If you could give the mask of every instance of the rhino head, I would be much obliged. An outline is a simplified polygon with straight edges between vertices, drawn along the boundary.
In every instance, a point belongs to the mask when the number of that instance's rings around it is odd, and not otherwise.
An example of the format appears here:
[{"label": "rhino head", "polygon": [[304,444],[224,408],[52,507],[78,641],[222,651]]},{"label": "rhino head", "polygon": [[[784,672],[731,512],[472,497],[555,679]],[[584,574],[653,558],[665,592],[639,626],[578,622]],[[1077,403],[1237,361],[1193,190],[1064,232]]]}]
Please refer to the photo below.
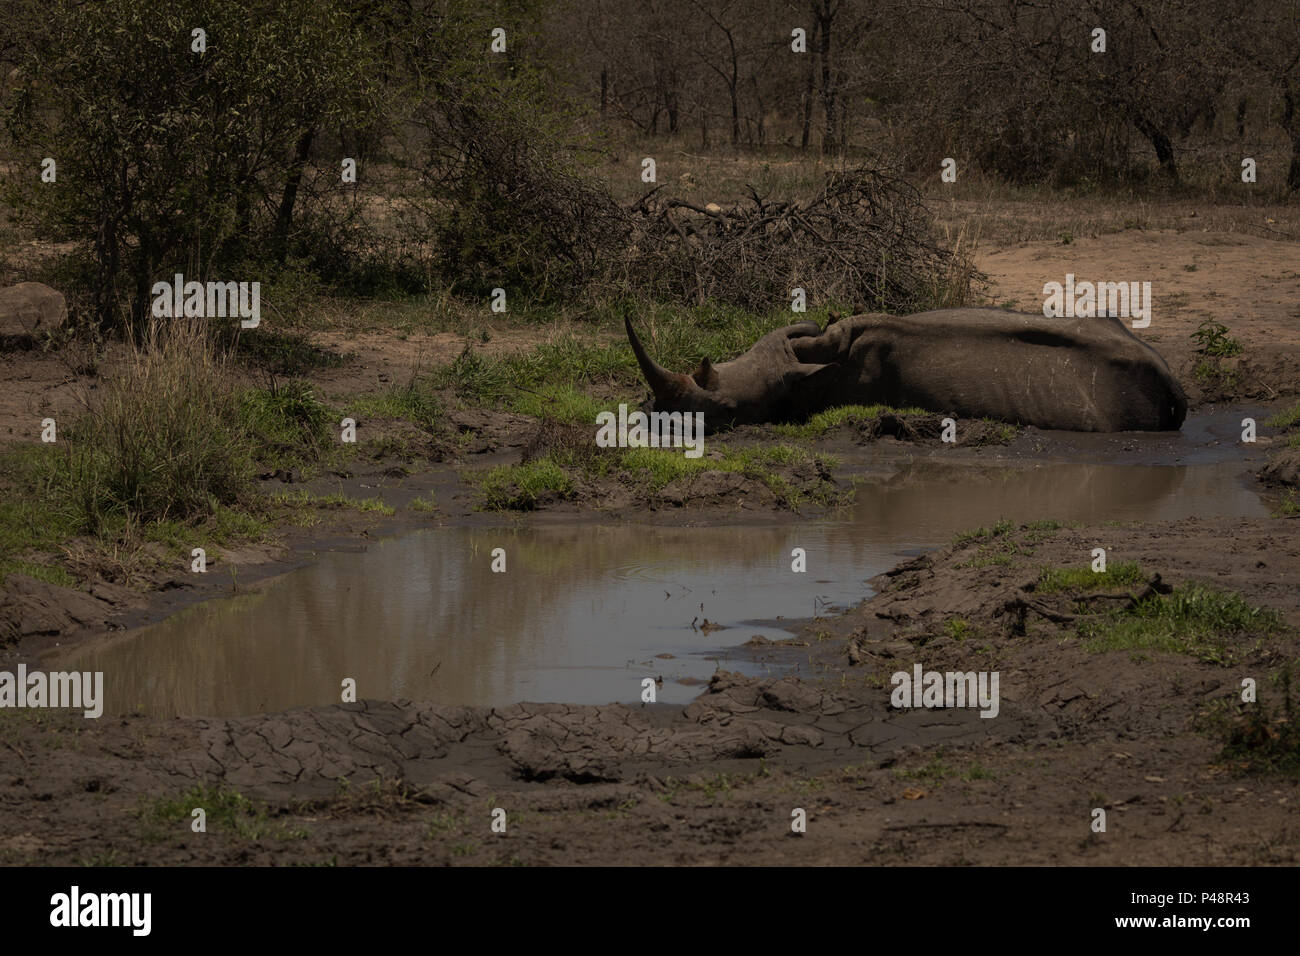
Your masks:
[{"label": "rhino head", "polygon": [[653,411],[663,412],[703,413],[706,431],[733,425],[787,420],[805,415],[814,404],[818,384],[839,369],[838,363],[814,364],[800,361],[791,343],[822,332],[814,322],[803,322],[772,331],[757,341],[750,349],[732,361],[713,364],[706,356],[696,370],[689,374],[673,373],[661,367],[650,357],[637,336],[629,318],[625,317],[626,332],[639,366],[654,395]]}]

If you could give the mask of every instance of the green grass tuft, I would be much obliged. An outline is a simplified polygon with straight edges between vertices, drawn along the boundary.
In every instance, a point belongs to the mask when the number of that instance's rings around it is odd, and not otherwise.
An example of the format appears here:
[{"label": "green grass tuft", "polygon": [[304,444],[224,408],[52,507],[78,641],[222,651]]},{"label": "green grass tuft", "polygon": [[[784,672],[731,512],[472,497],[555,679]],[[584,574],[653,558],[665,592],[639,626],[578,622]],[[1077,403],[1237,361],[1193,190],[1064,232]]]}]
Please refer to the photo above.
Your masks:
[{"label": "green grass tuft", "polygon": [[298,839],[308,835],[303,830],[291,830],[270,820],[266,807],[225,786],[198,785],[174,797],[159,798],[140,807],[137,814],[152,840],[165,839],[168,832],[189,834],[195,808],[204,810],[206,831],[226,831],[248,840],[257,840],[267,837],[282,839]]},{"label": "green grass tuft", "polygon": [[1134,607],[1080,623],[1079,629],[1085,648],[1092,651],[1125,650],[1136,652],[1158,651],[1186,654],[1211,663],[1227,664],[1250,650],[1244,639],[1250,637],[1265,637],[1284,627],[1280,615],[1274,610],[1250,605],[1239,595],[1191,583],[1167,595],[1153,595],[1137,603]]},{"label": "green grass tuft", "polygon": [[820,437],[837,428],[846,425],[863,425],[887,414],[900,416],[907,415],[927,414],[924,410],[917,408],[896,409],[880,404],[871,406],[853,405],[840,406],[817,413],[810,417],[807,422],[800,424],[786,424],[775,426],[774,431],[780,435],[796,438],[815,438]]},{"label": "green grass tuft", "polygon": [[340,493],[320,494],[299,490],[277,492],[269,497],[272,502],[297,508],[330,509],[350,509],[365,513],[375,513],[386,516],[395,515],[395,509],[376,497],[357,499]]},{"label": "green grass tuft", "polygon": [[1291,408],[1276,415],[1265,421],[1265,425],[1272,428],[1284,429],[1288,429],[1300,424],[1300,403]]},{"label": "green grass tuft", "polygon": [[954,539],[953,548],[963,548],[980,541],[986,541],[1009,534],[1015,529],[1015,525],[1008,519],[1001,519],[991,528],[981,527],[958,534]]},{"label": "green grass tuft", "polygon": [[480,508],[491,511],[512,510],[532,510],[543,495],[553,493],[564,499],[573,495],[573,482],[566,470],[549,455],[520,465],[502,466],[491,469],[476,477],[480,500]]},{"label": "green grass tuft", "polygon": [[1111,564],[1102,572],[1094,572],[1090,567],[1074,568],[1045,568],[1040,575],[1035,588],[1038,593],[1047,594],[1069,591],[1094,591],[1140,584],[1147,582],[1147,575],[1136,562],[1120,562]]},{"label": "green grass tuft", "polygon": [[413,381],[405,385],[395,387],[375,395],[359,396],[351,401],[350,407],[358,416],[368,416],[391,421],[405,421],[429,430],[434,429],[442,419],[443,410],[440,402],[430,389],[420,382]]}]

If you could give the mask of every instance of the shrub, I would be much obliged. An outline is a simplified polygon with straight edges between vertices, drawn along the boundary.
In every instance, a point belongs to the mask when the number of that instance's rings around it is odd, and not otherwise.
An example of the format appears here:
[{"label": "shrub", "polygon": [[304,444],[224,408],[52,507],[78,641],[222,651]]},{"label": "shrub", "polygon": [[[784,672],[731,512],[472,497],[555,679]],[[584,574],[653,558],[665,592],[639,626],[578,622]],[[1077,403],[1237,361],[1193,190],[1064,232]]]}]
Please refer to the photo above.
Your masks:
[{"label": "shrub", "polygon": [[115,519],[148,522],[197,520],[214,515],[221,506],[236,503],[245,492],[251,470],[249,433],[242,423],[240,402],[224,370],[225,357],[213,348],[203,329],[183,322],[151,327],[143,344],[134,348],[125,369],[105,381],[100,398],[60,439],[54,478],[79,529],[96,534]]}]

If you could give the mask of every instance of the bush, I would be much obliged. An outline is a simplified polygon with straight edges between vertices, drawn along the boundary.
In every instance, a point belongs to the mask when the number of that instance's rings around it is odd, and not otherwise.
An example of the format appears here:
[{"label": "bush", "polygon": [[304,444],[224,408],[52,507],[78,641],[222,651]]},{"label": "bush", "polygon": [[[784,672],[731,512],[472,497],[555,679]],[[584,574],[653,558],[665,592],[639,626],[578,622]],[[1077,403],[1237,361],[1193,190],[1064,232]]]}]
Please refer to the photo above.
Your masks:
[{"label": "bush", "polygon": [[626,214],[602,184],[584,172],[575,157],[546,123],[513,103],[498,99],[490,104],[460,103],[447,110],[433,137],[444,150],[453,144],[457,154],[440,158],[444,167],[431,208],[436,255],[445,277],[468,292],[485,293],[498,286],[544,300],[580,289],[600,273],[610,252],[624,247],[630,227]]},{"label": "bush", "polygon": [[654,191],[633,206],[635,233],[626,271],[634,285],[654,296],[697,305],[715,301],[758,311],[790,306],[792,289],[803,288],[809,302],[844,301],[855,311],[910,312],[965,304],[983,278],[964,249],[942,249],[931,236],[930,217],[916,188],[880,169],[865,166],[828,173],[819,191],[807,201],[785,201],[764,197],[751,190],[750,202],[727,209],[704,207]]},{"label": "bush", "polygon": [[213,349],[203,329],[183,322],[149,329],[144,345],[134,349],[125,371],[104,381],[101,399],[60,438],[54,477],[77,528],[95,534],[119,520],[139,522],[192,521],[214,516],[221,506],[237,503],[246,491],[251,471],[249,435],[241,420],[240,402],[225,372],[225,358]]},{"label": "bush", "polygon": [[[373,105],[375,65],[350,3],[339,0],[206,0],[197,6],[189,0],[101,0],[95,3],[54,3],[43,18],[24,21],[17,45],[16,88],[0,120],[20,159],[11,200],[47,231],[79,241],[94,264],[91,292],[97,319],[106,327],[116,323],[125,300],[137,335],[144,327],[154,282],[181,271],[188,279],[235,278],[227,273],[284,261],[298,220],[312,193],[308,167],[313,145],[331,131],[366,126]],[[58,158],[57,190],[36,183],[29,174],[45,155]],[[206,32],[206,51],[194,51],[191,31],[201,25]],[[331,188],[342,190],[334,164]]]},{"label": "bush", "polygon": [[328,439],[328,430],[332,417],[329,409],[316,399],[309,382],[292,381],[282,385],[273,384],[269,389],[256,389],[245,392],[240,401],[241,425],[247,430],[258,447],[275,452],[306,450],[309,455],[318,456],[323,445]]}]

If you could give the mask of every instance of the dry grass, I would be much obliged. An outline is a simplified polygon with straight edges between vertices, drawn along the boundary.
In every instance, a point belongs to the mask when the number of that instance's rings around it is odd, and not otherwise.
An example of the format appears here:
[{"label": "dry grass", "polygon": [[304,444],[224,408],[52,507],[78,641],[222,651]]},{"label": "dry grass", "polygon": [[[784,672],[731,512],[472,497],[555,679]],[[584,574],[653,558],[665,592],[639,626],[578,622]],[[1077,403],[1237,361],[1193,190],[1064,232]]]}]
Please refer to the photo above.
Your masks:
[{"label": "dry grass", "polygon": [[205,322],[172,321],[151,324],[141,344],[132,346],[124,367],[104,382],[96,401],[86,400],[86,412],[60,436],[55,483],[61,486],[78,528],[96,534],[115,519],[149,522],[199,519],[212,516],[219,507],[237,502],[248,482],[250,446],[246,429],[241,427],[239,398],[224,354],[213,346]]}]

